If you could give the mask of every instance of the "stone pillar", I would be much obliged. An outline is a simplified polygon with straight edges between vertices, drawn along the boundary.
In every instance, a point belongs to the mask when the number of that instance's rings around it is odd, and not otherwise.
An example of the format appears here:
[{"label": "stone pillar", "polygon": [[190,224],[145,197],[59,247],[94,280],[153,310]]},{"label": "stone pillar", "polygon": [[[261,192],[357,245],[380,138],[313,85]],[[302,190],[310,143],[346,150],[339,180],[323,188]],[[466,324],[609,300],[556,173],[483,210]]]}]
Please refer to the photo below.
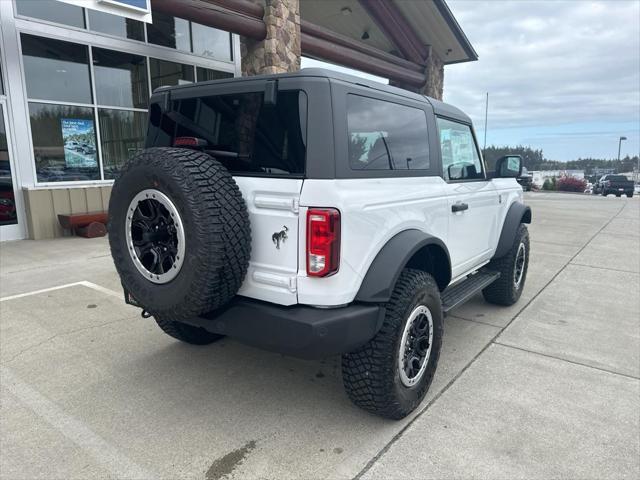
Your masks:
[{"label": "stone pillar", "polygon": [[444,64],[431,48],[429,48],[429,54],[425,62],[425,68],[426,82],[422,87],[417,88],[390,80],[390,85],[394,86],[429,96],[438,100],[442,100],[443,96],[444,68]]},{"label": "stone pillar", "polygon": [[443,96],[444,68],[444,64],[442,61],[431,48],[426,63],[425,72],[427,80],[425,84],[420,90],[421,93],[438,100],[442,100]]},{"label": "stone pillar", "polygon": [[267,32],[265,40],[259,41],[254,40],[241,36],[242,76],[291,72],[299,70],[301,62],[300,15],[299,0],[258,0],[265,8],[264,20]]}]

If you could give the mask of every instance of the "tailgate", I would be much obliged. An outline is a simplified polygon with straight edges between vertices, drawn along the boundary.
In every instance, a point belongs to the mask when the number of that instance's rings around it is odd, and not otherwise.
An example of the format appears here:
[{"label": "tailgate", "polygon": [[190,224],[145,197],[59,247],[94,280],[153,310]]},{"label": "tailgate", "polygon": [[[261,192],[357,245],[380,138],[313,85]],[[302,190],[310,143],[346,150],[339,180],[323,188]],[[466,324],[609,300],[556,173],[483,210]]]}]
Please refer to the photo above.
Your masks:
[{"label": "tailgate", "polygon": [[299,198],[303,180],[295,179],[235,176],[234,178],[242,193],[248,209],[251,227],[252,247],[250,265],[243,284],[238,294],[256,299],[284,305],[297,304],[297,289],[296,280],[298,268],[299,224],[298,212]]}]

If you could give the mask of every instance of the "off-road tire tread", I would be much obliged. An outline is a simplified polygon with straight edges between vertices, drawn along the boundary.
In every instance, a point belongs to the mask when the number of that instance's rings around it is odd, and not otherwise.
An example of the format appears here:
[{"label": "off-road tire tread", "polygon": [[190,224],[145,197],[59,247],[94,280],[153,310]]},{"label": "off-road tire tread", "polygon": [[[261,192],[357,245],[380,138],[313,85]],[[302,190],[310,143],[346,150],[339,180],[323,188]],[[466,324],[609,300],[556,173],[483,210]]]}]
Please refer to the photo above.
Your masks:
[{"label": "off-road tire tread", "polygon": [[[215,310],[230,301],[239,289],[247,272],[251,251],[251,235],[248,211],[241,193],[233,178],[223,165],[206,153],[190,149],[157,147],[147,149],[123,166],[119,179],[125,177],[132,171],[141,166],[149,166],[162,174],[170,177],[184,196],[186,207],[193,217],[185,234],[198,244],[198,259],[190,292],[169,308],[161,309],[154,304],[143,306],[153,315],[167,321],[179,320]],[[110,214],[109,225],[111,252],[123,285],[136,297],[131,275],[141,276],[134,266],[125,270],[121,266],[131,261],[126,250],[126,240],[117,238],[114,222],[123,221],[122,217],[115,218]],[[118,180],[115,181],[111,195],[110,206],[120,193]],[[187,249],[191,245],[187,237]]]},{"label": "off-road tire tread", "polygon": [[441,337],[437,339],[434,331],[434,343],[439,348],[433,348],[430,361],[421,383],[424,381],[424,393],[411,405],[401,405],[394,394],[393,384],[396,374],[394,365],[397,352],[397,344],[402,334],[407,308],[418,290],[426,290],[437,296],[438,304],[440,304],[439,290],[436,282],[431,275],[423,271],[411,269],[404,269],[399,277],[389,301],[386,305],[386,313],[382,326],[374,338],[357,350],[343,355],[342,360],[342,375],[346,393],[352,402],[363,409],[380,416],[393,419],[403,418],[416,408],[426,393],[431,382],[437,366],[440,351],[442,328],[442,313],[439,314],[440,324],[436,325],[436,319],[434,314],[434,329],[439,331]]},{"label": "off-road tire tread", "polygon": [[[487,269],[501,273],[500,277],[482,291],[485,300],[490,303],[505,306],[509,306],[515,304],[519,299],[523,290],[525,283],[530,255],[530,245],[527,225],[521,224],[518,229],[512,247],[506,255],[498,259],[495,259],[490,262]],[[521,239],[524,240],[526,252],[526,261],[520,288],[517,292],[513,289],[513,271],[515,263],[515,258]]]}]

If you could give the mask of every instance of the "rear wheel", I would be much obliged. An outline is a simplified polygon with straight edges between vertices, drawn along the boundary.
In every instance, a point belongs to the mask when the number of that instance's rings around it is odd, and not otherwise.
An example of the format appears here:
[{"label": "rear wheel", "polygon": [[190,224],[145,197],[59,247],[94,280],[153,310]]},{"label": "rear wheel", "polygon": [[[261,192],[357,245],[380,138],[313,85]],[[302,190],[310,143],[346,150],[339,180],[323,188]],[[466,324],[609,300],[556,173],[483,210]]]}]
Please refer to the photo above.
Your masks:
[{"label": "rear wheel", "polygon": [[521,224],[517,232],[512,246],[508,253],[502,258],[492,260],[488,268],[501,274],[499,278],[483,290],[483,295],[486,301],[490,303],[507,306],[512,305],[518,301],[522,293],[526,279],[530,251],[529,246],[529,238],[528,231],[525,225]]},{"label": "rear wheel", "polygon": [[628,198],[632,198],[633,197],[633,193],[627,193],[626,195]]},{"label": "rear wheel", "polygon": [[393,419],[401,419],[413,411],[424,398],[433,379],[440,353],[443,331],[443,317],[439,289],[432,276],[420,270],[405,269],[399,277],[390,300],[386,305],[386,316],[377,335],[360,349],[342,356],[342,371],[345,388],[350,399],[358,406],[377,415]]},{"label": "rear wheel", "polygon": [[196,327],[183,323],[174,321],[164,320],[156,317],[155,319],[159,327],[168,335],[183,342],[196,345],[206,345],[224,338],[224,336],[212,333],[207,331],[202,328]]}]

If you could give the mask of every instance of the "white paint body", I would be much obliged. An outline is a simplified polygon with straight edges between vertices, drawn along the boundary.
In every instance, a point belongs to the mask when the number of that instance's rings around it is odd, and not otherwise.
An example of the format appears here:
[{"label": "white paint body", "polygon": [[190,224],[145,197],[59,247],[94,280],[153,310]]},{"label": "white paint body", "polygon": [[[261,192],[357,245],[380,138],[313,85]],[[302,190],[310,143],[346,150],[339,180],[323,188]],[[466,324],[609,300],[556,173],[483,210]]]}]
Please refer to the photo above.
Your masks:
[{"label": "white paint body", "polygon": [[[248,177],[235,177],[249,209],[252,234],[252,251],[249,270],[238,295],[282,305],[302,304],[328,307],[345,305],[353,301],[368,270],[377,254],[392,237],[405,230],[416,229],[441,239],[449,249],[452,265],[452,282],[462,279],[488,262],[495,252],[507,211],[513,202],[522,202],[522,189],[514,179],[497,179],[471,182],[447,183],[439,176],[425,177],[362,179],[309,180]],[[322,278],[308,277],[306,271],[306,215],[308,207],[330,207],[338,209],[341,215],[341,246],[339,271],[334,275]],[[287,239],[277,247],[272,235],[283,231],[285,226]],[[469,208],[462,212],[452,213],[451,206],[458,202],[468,203]]]}]

